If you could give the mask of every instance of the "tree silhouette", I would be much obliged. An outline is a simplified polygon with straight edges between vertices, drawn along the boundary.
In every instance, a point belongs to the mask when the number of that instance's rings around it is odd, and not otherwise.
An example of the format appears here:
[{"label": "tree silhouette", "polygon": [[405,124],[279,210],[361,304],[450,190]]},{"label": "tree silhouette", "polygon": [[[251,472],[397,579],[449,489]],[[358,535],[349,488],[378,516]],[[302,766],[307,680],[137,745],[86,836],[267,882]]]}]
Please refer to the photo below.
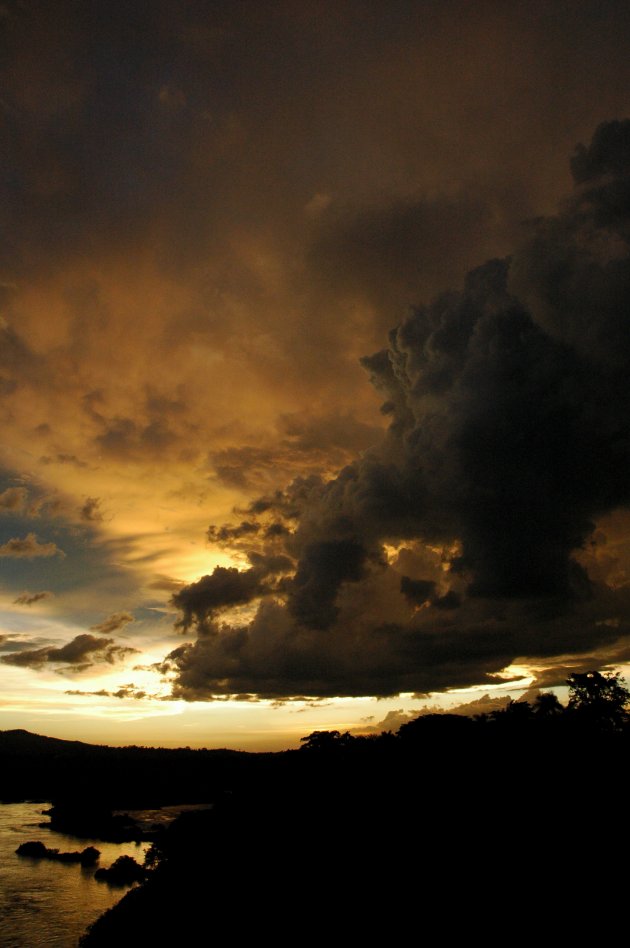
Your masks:
[{"label": "tree silhouette", "polygon": [[556,719],[560,717],[564,711],[564,709],[557,696],[552,692],[542,692],[536,696],[534,707],[534,713],[538,719]]},{"label": "tree silhouette", "polygon": [[354,741],[353,737],[346,731],[343,735],[337,730],[331,731],[314,731],[310,735],[301,738],[302,746],[299,750],[326,752],[347,747]]},{"label": "tree silhouette", "polygon": [[630,716],[627,707],[630,702],[630,691],[623,684],[619,672],[601,673],[597,671],[590,671],[582,674],[576,673],[568,677],[569,693],[568,712],[578,716],[582,723],[595,729],[618,731],[628,722]]}]

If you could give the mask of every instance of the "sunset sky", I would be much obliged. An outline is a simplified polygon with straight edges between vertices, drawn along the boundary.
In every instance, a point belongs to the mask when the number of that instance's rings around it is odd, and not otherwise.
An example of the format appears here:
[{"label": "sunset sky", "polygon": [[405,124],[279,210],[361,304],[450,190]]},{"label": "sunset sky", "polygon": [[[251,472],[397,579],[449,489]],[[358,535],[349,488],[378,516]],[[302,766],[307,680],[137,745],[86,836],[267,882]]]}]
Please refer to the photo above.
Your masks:
[{"label": "sunset sky", "polygon": [[630,8],[626,2],[498,2],[327,0],[116,2],[112,0],[5,0],[1,5],[2,199],[0,203],[0,729],[22,727],[52,736],[101,742],[280,749],[316,729],[392,729],[422,708],[491,703],[563,684],[569,673],[599,667],[629,669],[630,631]]}]

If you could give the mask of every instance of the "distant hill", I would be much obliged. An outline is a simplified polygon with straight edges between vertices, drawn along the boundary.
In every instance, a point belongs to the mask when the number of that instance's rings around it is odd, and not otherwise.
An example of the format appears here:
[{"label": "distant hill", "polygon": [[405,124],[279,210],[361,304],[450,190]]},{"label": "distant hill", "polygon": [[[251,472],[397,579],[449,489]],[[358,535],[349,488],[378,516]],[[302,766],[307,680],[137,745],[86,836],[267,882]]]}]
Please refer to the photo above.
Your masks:
[{"label": "distant hill", "polygon": [[156,754],[179,754],[186,753],[195,754],[245,757],[254,756],[248,752],[223,748],[215,749],[182,747],[178,748],[146,747],[135,745],[120,747],[60,739],[37,734],[23,729],[0,730],[0,752],[5,750],[13,752],[60,754],[61,753],[78,754],[118,754],[122,752]]},{"label": "distant hill", "polygon": [[282,755],[256,754],[225,749],[156,748],[132,746],[113,747],[59,739],[40,735],[21,729],[0,731],[0,800],[5,802],[28,799],[59,801],[73,800],[78,806],[84,797],[97,804],[120,808],[145,807],[170,803],[203,802],[213,799],[217,793],[230,788],[252,769],[258,772],[268,766],[269,758]]},{"label": "distant hill", "polygon": [[7,751],[14,753],[24,752],[28,754],[33,753],[46,754],[99,752],[103,745],[93,745],[78,741],[71,741],[39,735],[23,729],[14,729],[12,730],[0,731],[0,753]]}]

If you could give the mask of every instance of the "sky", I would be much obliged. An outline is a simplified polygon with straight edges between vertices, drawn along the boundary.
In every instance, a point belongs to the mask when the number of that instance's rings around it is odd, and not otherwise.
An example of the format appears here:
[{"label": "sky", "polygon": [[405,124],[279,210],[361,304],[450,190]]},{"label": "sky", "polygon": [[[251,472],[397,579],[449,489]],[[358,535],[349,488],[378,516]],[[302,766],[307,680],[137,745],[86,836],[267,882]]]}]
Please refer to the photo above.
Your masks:
[{"label": "sky", "polygon": [[0,726],[97,742],[282,749],[318,728],[378,732],[429,708],[481,710],[564,683],[569,673],[596,668],[630,669],[630,332],[630,10],[624,2],[343,1],[150,2],[5,0],[1,5],[0,357]]}]

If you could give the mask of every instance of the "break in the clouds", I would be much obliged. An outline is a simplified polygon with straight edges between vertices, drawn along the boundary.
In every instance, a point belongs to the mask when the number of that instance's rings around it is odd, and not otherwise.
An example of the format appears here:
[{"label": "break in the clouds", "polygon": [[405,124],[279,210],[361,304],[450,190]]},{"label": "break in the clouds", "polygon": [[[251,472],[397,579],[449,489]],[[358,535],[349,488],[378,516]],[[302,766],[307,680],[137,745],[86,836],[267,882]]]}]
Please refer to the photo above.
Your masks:
[{"label": "break in the clouds", "polygon": [[[197,625],[198,640],[175,650],[167,659],[177,696],[194,699],[218,693],[254,693],[265,697],[419,693],[490,681],[518,660],[533,663],[617,646],[628,653],[628,588],[613,588],[598,574],[593,533],[599,519],[630,504],[630,396],[626,378],[630,359],[630,120],[601,124],[589,146],[579,146],[572,161],[575,189],[556,216],[534,220],[511,257],[492,260],[468,274],[463,287],[416,308],[389,335],[388,348],[362,361],[383,398],[390,425],[382,442],[328,481],[299,482],[249,508],[260,514],[210,534],[219,541],[265,542],[261,514],[291,527],[275,538],[276,555],[287,555],[297,563],[292,577],[268,587],[255,570],[216,572],[175,594],[184,629]],[[262,597],[253,621],[236,625],[220,621],[221,611]]]},{"label": "break in the clouds", "polygon": [[64,558],[65,554],[54,542],[40,542],[34,533],[30,533],[22,538],[12,538],[0,546],[0,557],[32,559],[33,558],[59,556]]},{"label": "break in the clouds", "polygon": [[45,646],[34,649],[24,649],[20,651],[3,655],[1,661],[6,664],[24,668],[39,669],[49,666],[73,672],[82,671],[102,663],[112,665],[128,657],[138,651],[130,647],[118,645],[110,638],[82,633],[61,647]]}]

